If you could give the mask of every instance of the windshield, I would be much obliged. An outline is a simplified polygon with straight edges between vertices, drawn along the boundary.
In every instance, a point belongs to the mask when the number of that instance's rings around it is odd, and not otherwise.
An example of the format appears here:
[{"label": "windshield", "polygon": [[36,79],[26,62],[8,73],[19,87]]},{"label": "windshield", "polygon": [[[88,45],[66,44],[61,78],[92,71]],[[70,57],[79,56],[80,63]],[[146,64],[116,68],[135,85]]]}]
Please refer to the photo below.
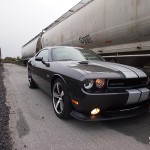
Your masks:
[{"label": "windshield", "polygon": [[53,61],[81,61],[94,60],[103,61],[103,58],[97,55],[97,54],[90,50],[86,49],[75,48],[69,47],[62,47],[60,48],[56,48],[52,49],[52,57]]}]

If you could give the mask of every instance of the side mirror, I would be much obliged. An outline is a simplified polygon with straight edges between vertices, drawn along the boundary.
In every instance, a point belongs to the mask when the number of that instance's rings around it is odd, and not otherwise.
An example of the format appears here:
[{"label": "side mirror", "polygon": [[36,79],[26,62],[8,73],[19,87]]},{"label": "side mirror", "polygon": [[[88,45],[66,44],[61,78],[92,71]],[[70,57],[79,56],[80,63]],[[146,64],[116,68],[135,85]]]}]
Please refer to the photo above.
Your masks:
[{"label": "side mirror", "polygon": [[45,66],[46,64],[46,67],[50,67],[50,64],[44,61],[43,58],[44,57],[35,57],[36,62],[37,61],[41,61]]},{"label": "side mirror", "polygon": [[43,59],[43,57],[35,57],[35,60],[38,61],[42,61]]},{"label": "side mirror", "polygon": [[50,67],[50,64],[46,62],[44,64],[47,66],[45,67]]}]

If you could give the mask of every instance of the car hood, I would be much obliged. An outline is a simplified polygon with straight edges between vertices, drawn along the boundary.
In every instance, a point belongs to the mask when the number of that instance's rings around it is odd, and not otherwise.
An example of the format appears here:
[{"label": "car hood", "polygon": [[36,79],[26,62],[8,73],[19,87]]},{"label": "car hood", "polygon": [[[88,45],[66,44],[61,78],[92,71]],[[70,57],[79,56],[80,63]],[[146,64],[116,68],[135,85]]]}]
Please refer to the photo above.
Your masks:
[{"label": "car hood", "polygon": [[83,62],[71,61],[68,61],[64,62],[58,62],[62,65],[73,69],[84,74],[90,78],[91,77],[92,79],[93,75],[95,77],[104,77],[108,78],[115,77],[130,78],[147,77],[147,75],[142,71],[141,70],[134,67],[129,66],[115,63],[108,62],[102,61],[93,61]]}]

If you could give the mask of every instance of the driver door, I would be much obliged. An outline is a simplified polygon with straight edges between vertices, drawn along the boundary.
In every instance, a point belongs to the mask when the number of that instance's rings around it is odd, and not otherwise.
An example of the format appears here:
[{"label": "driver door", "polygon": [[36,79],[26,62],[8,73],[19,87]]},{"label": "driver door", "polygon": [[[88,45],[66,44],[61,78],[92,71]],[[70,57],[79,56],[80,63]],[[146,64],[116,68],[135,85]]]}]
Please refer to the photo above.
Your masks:
[{"label": "driver door", "polygon": [[[37,82],[38,86],[46,92],[48,92],[50,89],[49,73],[49,66],[48,68],[45,64],[44,65],[42,61],[37,61],[35,60],[36,63],[35,64],[34,72],[35,78],[34,77],[36,84]],[[43,61],[48,62],[49,62],[49,51],[48,49],[44,49],[35,57],[43,57]]]}]

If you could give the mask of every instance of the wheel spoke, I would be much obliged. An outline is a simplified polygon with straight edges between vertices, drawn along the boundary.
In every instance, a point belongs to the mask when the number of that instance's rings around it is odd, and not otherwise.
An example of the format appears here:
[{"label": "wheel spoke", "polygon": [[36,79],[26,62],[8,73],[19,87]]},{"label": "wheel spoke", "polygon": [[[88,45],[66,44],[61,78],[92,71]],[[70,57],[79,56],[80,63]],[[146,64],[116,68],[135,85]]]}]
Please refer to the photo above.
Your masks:
[{"label": "wheel spoke", "polygon": [[60,95],[61,97],[61,99],[64,95],[64,91],[62,91]]},{"label": "wheel spoke", "polygon": [[59,83],[58,82],[56,86],[58,94],[60,95]]},{"label": "wheel spoke", "polygon": [[59,98],[61,96],[59,95],[55,92],[54,91],[53,95],[55,98]]},{"label": "wheel spoke", "polygon": [[64,104],[62,100],[60,102],[60,107],[62,113],[64,105]]},{"label": "wheel spoke", "polygon": [[55,107],[58,112],[58,107],[60,103],[60,100],[58,100]]}]

